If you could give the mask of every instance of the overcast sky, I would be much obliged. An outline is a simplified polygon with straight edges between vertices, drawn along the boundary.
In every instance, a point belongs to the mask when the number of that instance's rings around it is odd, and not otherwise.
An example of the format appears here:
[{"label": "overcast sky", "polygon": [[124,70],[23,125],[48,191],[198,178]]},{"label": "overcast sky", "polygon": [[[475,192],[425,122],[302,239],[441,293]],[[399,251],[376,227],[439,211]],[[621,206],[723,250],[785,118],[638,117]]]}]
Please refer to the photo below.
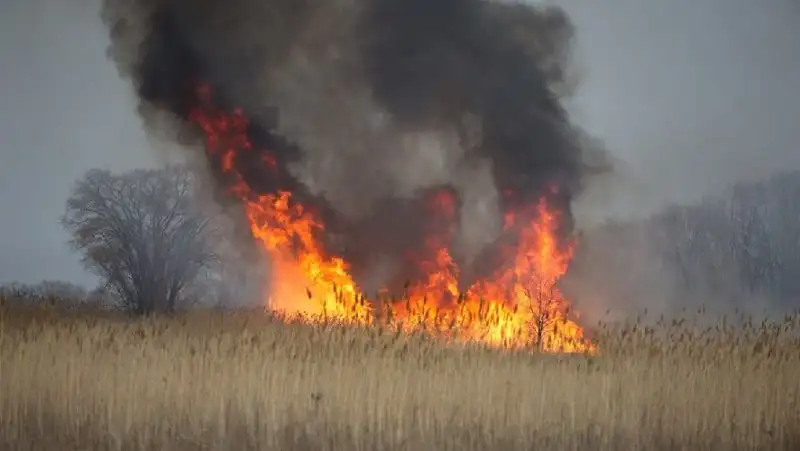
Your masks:
[{"label": "overcast sky", "polygon": [[[582,210],[596,215],[644,213],[670,201],[686,202],[741,178],[759,178],[781,169],[800,169],[800,88],[800,3],[790,0],[561,0],[578,28],[577,62],[584,72],[583,83],[573,105],[576,118],[607,145],[624,164],[619,168],[617,188],[585,202]],[[86,170],[93,167],[123,169],[158,164],[135,115],[129,86],[118,80],[114,67],[105,58],[107,35],[97,15],[98,0],[0,0],[0,249],[0,282],[58,279],[92,283],[66,245],[67,236],[56,223],[71,185]]]}]

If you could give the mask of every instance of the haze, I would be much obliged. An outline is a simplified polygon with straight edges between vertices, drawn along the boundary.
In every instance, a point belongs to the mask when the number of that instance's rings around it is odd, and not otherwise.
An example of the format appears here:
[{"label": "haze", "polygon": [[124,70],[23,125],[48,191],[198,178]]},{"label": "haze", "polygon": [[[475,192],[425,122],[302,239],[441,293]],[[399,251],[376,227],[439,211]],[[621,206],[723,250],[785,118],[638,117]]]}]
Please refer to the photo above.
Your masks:
[{"label": "haze", "polygon": [[[760,178],[779,170],[800,169],[800,131],[795,125],[800,114],[800,92],[795,81],[800,73],[800,6],[790,0],[651,0],[607,0],[602,7],[590,0],[561,0],[579,30],[575,60],[582,73],[582,85],[570,105],[577,121],[603,140],[621,163],[612,181],[594,187],[580,204],[580,217],[584,222],[606,216],[642,216],[672,202],[690,202],[735,180]],[[0,282],[57,279],[89,284],[94,282],[67,247],[68,238],[56,222],[73,181],[91,167],[122,169],[156,165],[159,161],[140,125],[127,84],[119,80],[112,64],[105,59],[108,36],[98,17],[98,0],[4,0],[0,5],[0,198]]]}]

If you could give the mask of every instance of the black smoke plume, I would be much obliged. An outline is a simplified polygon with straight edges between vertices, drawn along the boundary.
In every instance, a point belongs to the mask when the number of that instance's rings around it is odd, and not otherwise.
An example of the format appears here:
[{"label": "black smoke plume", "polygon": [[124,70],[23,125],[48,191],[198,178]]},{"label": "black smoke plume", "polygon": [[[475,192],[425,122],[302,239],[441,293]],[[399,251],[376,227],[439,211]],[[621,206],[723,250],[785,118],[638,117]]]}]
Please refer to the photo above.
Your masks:
[{"label": "black smoke plume", "polygon": [[[563,214],[562,232],[565,237],[572,231],[571,203],[585,185],[586,176],[599,167],[587,164],[587,152],[603,153],[587,146],[582,131],[571,123],[559,97],[569,84],[568,67],[573,28],[564,11],[515,3],[479,0],[104,0],[103,15],[111,34],[110,56],[124,77],[133,82],[146,125],[155,131],[165,111],[183,122],[197,102],[196,88],[200,82],[212,87],[215,105],[221,108],[241,107],[251,121],[248,134],[255,147],[271,153],[277,161],[277,173],[268,171],[254,152],[238,156],[234,165],[250,186],[259,192],[292,191],[296,200],[317,209],[339,241],[331,251],[347,258],[361,282],[369,286],[415,277],[412,266],[404,265],[404,255],[420,248],[431,228],[425,202],[436,193],[447,189],[457,198],[459,233],[452,250],[470,275],[490,269],[502,215],[532,205],[543,195]],[[216,159],[209,158],[221,188],[228,182]],[[369,276],[381,262],[388,262],[386,274]]]}]

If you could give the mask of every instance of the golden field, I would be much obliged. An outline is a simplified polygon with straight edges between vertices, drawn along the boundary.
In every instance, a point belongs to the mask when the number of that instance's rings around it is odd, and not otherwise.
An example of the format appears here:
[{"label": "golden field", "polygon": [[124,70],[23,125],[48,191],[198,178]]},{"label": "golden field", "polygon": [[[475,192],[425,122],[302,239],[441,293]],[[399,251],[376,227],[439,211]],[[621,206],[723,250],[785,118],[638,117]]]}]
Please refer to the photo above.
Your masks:
[{"label": "golden field", "polygon": [[400,335],[380,327],[357,328],[281,321],[263,312],[195,312],[178,316],[135,319],[112,313],[51,311],[6,306],[0,315],[0,448],[18,450],[439,450],[800,449],[800,315],[789,316],[773,323],[734,318],[703,330],[678,321],[598,327],[594,334],[600,355],[561,356],[492,350],[472,346],[447,344],[418,335]]}]

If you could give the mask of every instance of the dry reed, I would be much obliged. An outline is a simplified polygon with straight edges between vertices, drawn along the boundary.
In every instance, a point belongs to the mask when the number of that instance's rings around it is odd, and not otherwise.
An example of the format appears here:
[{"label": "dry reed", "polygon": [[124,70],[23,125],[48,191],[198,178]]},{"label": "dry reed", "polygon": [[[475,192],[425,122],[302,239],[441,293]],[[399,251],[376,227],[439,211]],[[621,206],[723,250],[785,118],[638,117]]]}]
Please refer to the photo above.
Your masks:
[{"label": "dry reed", "polygon": [[418,335],[399,334],[380,327],[345,327],[333,324],[314,325],[282,321],[262,312],[196,312],[178,316],[134,319],[111,313],[28,310],[15,307],[2,309],[0,320],[0,448],[20,450],[424,450],[609,449],[800,449],[800,349],[798,315],[788,316],[779,322],[727,321],[708,328],[667,321],[600,327],[594,334],[602,353],[595,356],[562,356],[490,350],[476,346],[447,344]]}]

